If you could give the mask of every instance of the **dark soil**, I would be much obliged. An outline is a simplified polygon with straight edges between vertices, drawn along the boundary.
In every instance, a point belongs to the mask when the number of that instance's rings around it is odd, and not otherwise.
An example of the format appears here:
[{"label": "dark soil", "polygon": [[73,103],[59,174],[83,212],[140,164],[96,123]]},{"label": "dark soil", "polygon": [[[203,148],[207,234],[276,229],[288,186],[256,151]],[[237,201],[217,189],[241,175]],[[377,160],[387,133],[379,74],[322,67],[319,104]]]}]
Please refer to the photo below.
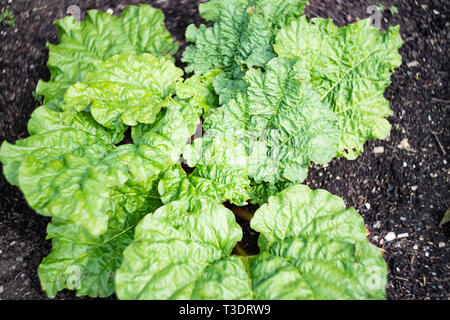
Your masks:
[{"label": "dark soil", "polygon": [[[307,10],[307,15],[333,18],[339,26],[368,17],[367,8],[374,3],[384,3],[383,25],[400,24],[404,45],[401,50],[403,64],[392,77],[392,84],[384,94],[390,101],[395,115],[389,119],[393,126],[390,137],[384,141],[369,141],[363,154],[355,161],[336,159],[326,168],[312,168],[307,182],[312,188],[322,188],[344,198],[347,204],[354,207],[362,214],[371,233],[368,239],[386,251],[385,258],[389,267],[389,280],[387,294],[389,299],[450,299],[450,257],[449,227],[439,228],[439,222],[449,207],[449,115],[449,66],[448,57],[450,37],[449,1],[443,0],[359,1],[355,0],[311,0],[312,4]],[[147,3],[162,9],[166,16],[166,26],[184,50],[184,29],[191,23],[201,23],[197,8],[198,1],[190,0],[129,1],[93,0],[80,1],[72,0],[0,0],[0,10],[8,9],[14,13],[17,27],[0,26],[0,142],[6,140],[13,142],[26,136],[26,125],[31,113],[38,105],[32,94],[39,79],[48,79],[46,41],[57,43],[56,27],[51,22],[66,15],[66,8],[73,4],[79,5],[83,14],[89,9],[113,9],[115,14],[119,14],[126,4]],[[45,239],[47,219],[36,214],[29,208],[20,191],[11,186],[0,176],[0,299],[46,299],[37,277],[37,266],[50,250],[50,242]],[[408,235],[389,242],[383,238],[390,232]],[[74,292],[65,291],[58,294],[57,299],[74,299]],[[387,10],[392,4],[398,8],[398,14]],[[374,148],[384,146],[383,153],[375,153]],[[242,246],[252,249],[252,244],[244,242]]]}]

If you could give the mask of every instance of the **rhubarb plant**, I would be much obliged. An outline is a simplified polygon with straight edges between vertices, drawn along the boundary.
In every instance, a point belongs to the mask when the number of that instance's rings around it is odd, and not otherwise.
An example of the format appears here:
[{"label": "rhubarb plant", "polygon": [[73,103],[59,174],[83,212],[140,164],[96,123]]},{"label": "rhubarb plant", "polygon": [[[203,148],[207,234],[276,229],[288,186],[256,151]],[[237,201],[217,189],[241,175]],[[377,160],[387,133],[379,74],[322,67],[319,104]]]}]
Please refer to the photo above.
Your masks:
[{"label": "rhubarb plant", "polygon": [[[386,116],[390,115],[389,103],[383,96],[392,72],[402,62],[398,50],[401,45],[398,26],[382,32],[365,20],[339,28],[330,20],[317,18],[308,21],[303,14],[306,0],[212,0],[200,5],[200,13],[211,25],[189,26],[185,36],[192,44],[182,53],[188,75],[175,65],[173,55],[178,48],[165,27],[162,11],[143,5],[127,7],[119,18],[93,9],[85,20],[80,22],[69,16],[56,22],[61,43],[48,45],[50,81],[39,81],[36,92],[44,97],[42,105],[34,111],[28,124],[29,137],[12,144],[5,140],[0,149],[0,159],[6,179],[22,191],[27,202],[36,212],[51,218],[47,231],[53,250],[41,263],[38,272],[43,290],[52,298],[63,289],[76,290],[78,296],[105,297],[115,294],[121,299],[383,299],[386,282],[386,265],[380,251],[367,241],[363,219],[340,199],[323,190],[312,190],[303,184],[311,164],[327,165],[334,157],[357,158],[367,139],[386,137],[390,129]],[[234,215],[250,202],[261,206],[256,211],[245,215],[254,231],[259,233],[258,252],[247,255],[240,246],[244,234]]]}]

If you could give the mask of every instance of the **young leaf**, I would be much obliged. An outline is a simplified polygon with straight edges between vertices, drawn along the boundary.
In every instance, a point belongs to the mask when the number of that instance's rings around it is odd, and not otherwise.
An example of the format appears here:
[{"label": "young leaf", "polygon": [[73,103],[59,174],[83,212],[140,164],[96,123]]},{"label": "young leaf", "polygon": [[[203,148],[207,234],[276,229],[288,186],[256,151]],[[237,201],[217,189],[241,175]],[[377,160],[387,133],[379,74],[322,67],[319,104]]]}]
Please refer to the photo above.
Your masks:
[{"label": "young leaf", "polygon": [[160,208],[152,215],[148,215],[138,224],[134,241],[125,251],[123,263],[116,273],[117,294],[120,299],[383,299],[386,280],[386,265],[378,249],[367,241],[363,220],[353,208],[346,210],[343,201],[323,190],[312,191],[307,186],[297,185],[283,191],[258,210],[251,222],[252,228],[261,233],[259,244],[261,251],[257,256],[243,257],[229,255],[233,247],[242,236],[242,232],[229,210],[211,200],[201,200],[197,202],[181,201],[173,202]]},{"label": "young leaf", "polygon": [[205,120],[204,126],[205,130],[213,135],[233,136],[243,142],[249,154],[249,175],[258,183],[264,181],[272,183],[282,180],[301,182],[306,178],[308,168],[311,161],[320,164],[326,164],[335,156],[340,135],[337,126],[337,118],[325,103],[320,101],[320,97],[307,82],[309,75],[303,64],[293,59],[277,58],[270,61],[266,66],[265,72],[255,69],[249,70],[243,79],[248,83],[247,95],[239,94],[222,107],[211,111]]},{"label": "young leaf", "polygon": [[82,83],[77,83],[68,89],[64,98],[65,102],[64,109],[69,110],[74,108],[78,111],[82,111],[88,107],[94,119],[107,128],[119,130],[125,125],[134,126],[138,123],[151,123],[155,121],[156,117],[162,106],[164,100],[174,94],[176,83],[182,81],[183,70],[175,67],[174,63],[162,57],[158,58],[148,54],[136,56],[132,54],[124,54],[115,56],[97,66],[96,71],[88,74]]},{"label": "young leaf", "polygon": [[194,75],[183,82],[176,82],[176,93],[178,98],[182,99],[189,100],[193,107],[201,112],[207,112],[211,109],[215,108],[219,106],[218,96],[214,89],[213,83],[216,77],[223,72],[219,70],[212,70],[203,75]]},{"label": "young leaf", "polygon": [[69,87],[77,82],[82,82],[89,73],[95,70],[98,64],[115,55],[130,52],[138,55],[142,53],[149,53],[156,56],[160,56],[167,53],[173,54],[177,51],[178,45],[174,43],[169,33],[164,26],[164,17],[161,11],[146,5],[128,6],[119,18],[104,12],[93,10],[88,11],[86,20],[77,23],[73,17],[69,16],[59,20],[55,23],[58,28],[60,43],[56,45],[48,44],[49,52],[49,59],[47,65],[51,74],[51,78],[49,82],[40,81],[36,89],[37,94],[45,96],[44,104],[56,106],[60,104],[65,92]]},{"label": "young leaf", "polygon": [[247,174],[247,156],[244,147],[232,140],[230,141],[218,137],[210,141],[199,138],[194,141],[192,145],[187,145],[183,155],[190,167],[195,167],[194,171],[187,176],[184,171],[179,165],[165,172],[163,177],[160,182],[159,189],[163,202],[167,203],[185,198],[195,201],[199,197],[207,197],[221,203],[228,200],[237,205],[245,205],[248,198],[249,180]]},{"label": "young leaf", "polygon": [[328,104],[337,115],[339,120],[338,124],[342,135],[339,145],[339,155],[351,159],[355,159],[363,149],[363,145],[368,139],[385,138],[389,133],[391,127],[385,117],[392,115],[388,102],[383,95],[384,91],[389,84],[392,71],[401,65],[401,57],[398,51],[402,44],[398,26],[389,28],[386,34],[371,26],[370,19],[360,21],[340,28],[334,25],[332,20],[315,18],[308,22],[304,16],[281,29],[277,36],[274,47],[277,54],[281,56],[298,58],[306,64],[311,74],[311,84],[317,89],[321,96],[321,100]]}]

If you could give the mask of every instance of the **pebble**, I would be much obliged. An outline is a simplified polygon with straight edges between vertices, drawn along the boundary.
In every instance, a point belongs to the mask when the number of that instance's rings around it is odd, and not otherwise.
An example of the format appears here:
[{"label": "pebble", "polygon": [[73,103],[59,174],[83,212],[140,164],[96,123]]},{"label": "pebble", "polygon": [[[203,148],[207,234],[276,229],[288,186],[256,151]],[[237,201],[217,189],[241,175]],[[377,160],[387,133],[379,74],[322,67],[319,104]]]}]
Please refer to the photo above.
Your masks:
[{"label": "pebble", "polygon": [[396,234],[393,232],[390,232],[383,238],[388,242],[396,239]]},{"label": "pebble", "polygon": [[402,233],[398,235],[397,236],[398,239],[405,238],[406,238],[410,235],[407,233]]},{"label": "pebble", "polygon": [[371,206],[370,203],[366,203],[365,206],[368,210],[372,207]]},{"label": "pebble", "polygon": [[381,226],[381,222],[379,221],[377,221],[373,224],[373,228],[379,228]]},{"label": "pebble", "polygon": [[407,167],[407,163],[405,162],[403,162],[403,167]]},{"label": "pebble", "polygon": [[384,153],[384,148],[383,146],[379,146],[374,148],[374,153],[377,154]]},{"label": "pebble", "polygon": [[407,220],[406,217],[402,216],[401,215],[400,220],[404,222],[405,221]]},{"label": "pebble", "polygon": [[112,15],[114,12],[112,8],[109,8],[105,11],[108,13]]},{"label": "pebble", "polygon": [[409,149],[411,148],[409,142],[407,138],[404,138],[397,147],[400,149]]},{"label": "pebble", "polygon": [[17,256],[15,260],[19,262],[23,262],[23,260],[24,260],[22,256],[18,256],[18,258]]},{"label": "pebble", "polygon": [[439,242],[438,246],[440,247],[438,248],[442,248],[445,247],[445,243],[443,242]]},{"label": "pebble", "polygon": [[414,61],[408,62],[407,65],[409,68],[414,67],[415,67],[419,66],[419,62],[415,60]]},{"label": "pebble", "polygon": [[416,184],[415,186],[411,186],[411,190],[414,191],[415,191],[419,188],[418,187]]},{"label": "pebble", "polygon": [[418,245],[414,245],[413,248],[414,250],[418,250]]}]

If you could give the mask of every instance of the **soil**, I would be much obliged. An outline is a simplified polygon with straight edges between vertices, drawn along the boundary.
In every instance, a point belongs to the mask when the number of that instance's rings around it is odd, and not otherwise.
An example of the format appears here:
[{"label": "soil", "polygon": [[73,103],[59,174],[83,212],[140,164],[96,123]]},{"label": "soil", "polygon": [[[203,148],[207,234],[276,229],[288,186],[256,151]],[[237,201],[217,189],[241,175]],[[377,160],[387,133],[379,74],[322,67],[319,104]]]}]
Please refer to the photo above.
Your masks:
[{"label": "soil", "polygon": [[[385,93],[395,114],[389,120],[393,126],[390,137],[383,141],[367,141],[364,153],[356,160],[336,159],[327,168],[317,167],[311,169],[306,183],[314,188],[322,188],[344,198],[348,206],[354,206],[363,217],[370,232],[369,240],[386,251],[384,256],[389,266],[388,299],[433,299],[448,300],[450,296],[450,234],[449,225],[439,228],[439,222],[449,208],[449,111],[450,98],[448,88],[450,68],[448,58],[450,35],[449,2],[445,0],[397,1],[311,0],[312,4],[307,10],[308,17],[330,17],[340,26],[369,16],[367,8],[376,2],[384,5],[383,26],[400,24],[404,44],[400,51],[403,57],[403,64],[392,77],[392,84]],[[146,3],[162,9],[166,16],[167,27],[181,47],[177,60],[185,46],[184,30],[191,23],[202,24],[197,8],[198,1],[190,0],[155,1],[67,0],[0,0],[0,10],[9,9],[15,16],[16,28],[0,24],[0,141],[7,140],[13,142],[27,136],[26,125],[31,113],[38,105],[32,94],[39,79],[48,80],[46,41],[57,43],[57,31],[52,22],[66,15],[66,9],[74,3],[81,8],[82,18],[88,9],[113,10],[115,15],[120,14],[126,4]],[[8,184],[0,174],[0,299],[48,299],[41,290],[37,274],[37,266],[50,251],[51,243],[44,238],[48,219],[36,214],[29,207],[18,189]],[[246,233],[253,241],[242,242],[242,246],[249,251],[254,250],[255,234],[251,235],[243,222]],[[56,299],[76,299],[74,292],[64,291],[57,295]],[[397,239],[388,241],[383,238],[390,232],[396,233]],[[398,10],[387,10],[394,5]]]}]

